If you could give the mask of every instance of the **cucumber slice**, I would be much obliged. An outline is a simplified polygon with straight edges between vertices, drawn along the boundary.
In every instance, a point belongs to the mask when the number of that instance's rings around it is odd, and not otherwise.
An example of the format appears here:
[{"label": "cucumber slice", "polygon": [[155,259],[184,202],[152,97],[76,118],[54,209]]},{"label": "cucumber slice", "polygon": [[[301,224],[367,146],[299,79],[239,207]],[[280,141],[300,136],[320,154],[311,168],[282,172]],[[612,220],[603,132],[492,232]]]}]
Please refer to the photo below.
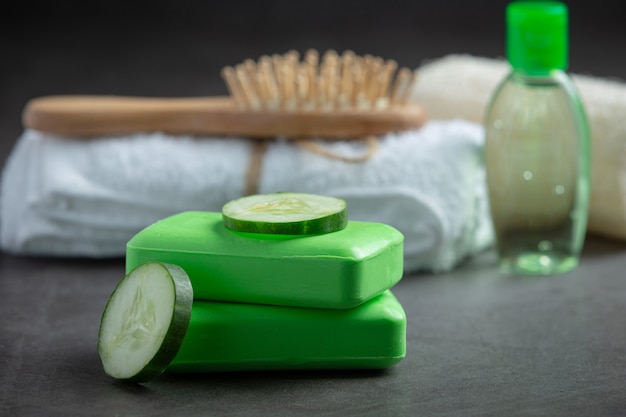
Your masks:
[{"label": "cucumber slice", "polygon": [[157,262],[149,262],[141,265],[130,272],[117,286],[110,297],[103,313],[99,330],[98,351],[105,372],[113,378],[138,382],[146,382],[158,376],[165,370],[180,348],[190,321],[193,299],[193,291],[189,278],[183,269],[175,265]]},{"label": "cucumber slice", "polygon": [[345,228],[347,224],[347,212],[346,203],[343,199],[312,194],[283,192],[283,193],[260,194],[243,197],[229,202],[223,206],[222,211],[223,222],[227,228],[241,232],[290,235],[310,235],[334,232]]}]

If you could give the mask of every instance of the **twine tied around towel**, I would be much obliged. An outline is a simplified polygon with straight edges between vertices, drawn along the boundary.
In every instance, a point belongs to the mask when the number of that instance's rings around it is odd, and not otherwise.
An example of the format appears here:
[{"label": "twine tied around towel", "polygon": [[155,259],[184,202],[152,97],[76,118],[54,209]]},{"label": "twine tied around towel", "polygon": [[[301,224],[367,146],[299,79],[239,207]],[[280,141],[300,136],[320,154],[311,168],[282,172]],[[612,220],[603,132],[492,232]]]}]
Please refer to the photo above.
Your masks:
[{"label": "twine tied around towel", "polygon": [[[332,151],[316,142],[302,139],[299,140],[293,139],[294,144],[302,149],[330,159],[347,163],[363,163],[367,161],[376,154],[378,147],[378,138],[374,136],[368,136],[361,140],[368,147],[363,153],[353,156],[345,156]],[[264,159],[268,147],[268,143],[271,139],[264,140],[254,140],[252,144],[252,149],[245,177],[245,186],[244,195],[258,194]]]},{"label": "twine tied around towel", "polygon": [[[225,66],[221,73],[231,97],[239,108],[249,111],[285,112],[297,121],[299,116],[315,114],[322,115],[326,123],[337,115],[352,111],[364,113],[387,111],[407,106],[417,79],[417,72],[405,67],[399,68],[397,62],[370,55],[359,56],[349,49],[340,54],[331,49],[322,54],[313,49],[308,49],[302,57],[297,51],[291,50],[284,54],[263,55],[256,61],[248,59],[234,66]],[[362,141],[368,146],[363,154],[355,156],[340,155],[309,139],[299,138],[297,135],[311,134],[300,121],[291,123],[300,128],[296,136],[291,138],[295,146],[327,158],[348,163],[361,163],[370,159],[378,149],[377,136],[369,136],[359,139],[360,133],[349,138]],[[258,193],[263,161],[269,139],[257,140],[252,147],[252,152],[246,175],[245,195]],[[415,127],[422,123],[422,117],[417,117],[418,124],[402,122],[404,127]],[[368,131],[364,135],[381,134]]]}]

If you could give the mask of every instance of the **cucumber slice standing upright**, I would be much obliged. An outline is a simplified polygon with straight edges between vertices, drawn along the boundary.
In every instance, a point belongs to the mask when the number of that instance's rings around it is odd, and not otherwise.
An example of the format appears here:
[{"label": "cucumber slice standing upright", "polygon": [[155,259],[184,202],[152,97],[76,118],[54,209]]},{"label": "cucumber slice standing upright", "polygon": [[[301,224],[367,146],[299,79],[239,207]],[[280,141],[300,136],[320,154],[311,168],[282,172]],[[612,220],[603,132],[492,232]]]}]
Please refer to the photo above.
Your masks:
[{"label": "cucumber slice standing upright", "polygon": [[189,324],[193,301],[193,291],[189,278],[183,269],[175,265],[157,262],[149,262],[141,265],[130,272],[117,286],[110,297],[101,319],[98,342],[98,351],[105,372],[113,378],[138,382],[146,382],[158,376],[165,370],[180,348]]},{"label": "cucumber slice standing upright", "polygon": [[342,199],[334,197],[302,193],[282,192],[278,193],[252,195],[233,200],[224,205],[222,209],[222,215],[225,226],[234,231],[255,233],[293,235],[312,235],[328,233],[338,231],[346,227],[348,219],[346,202]]}]

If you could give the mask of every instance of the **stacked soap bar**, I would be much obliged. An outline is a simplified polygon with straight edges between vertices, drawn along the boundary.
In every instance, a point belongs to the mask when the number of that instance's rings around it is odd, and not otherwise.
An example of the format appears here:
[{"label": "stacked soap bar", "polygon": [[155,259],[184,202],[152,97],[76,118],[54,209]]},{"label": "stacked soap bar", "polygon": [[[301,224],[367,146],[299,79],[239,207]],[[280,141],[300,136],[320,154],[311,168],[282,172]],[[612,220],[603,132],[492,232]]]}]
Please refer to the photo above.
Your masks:
[{"label": "stacked soap bar", "polygon": [[184,212],[157,222],[137,234],[127,243],[126,266],[127,272],[144,263],[153,261],[170,263],[182,267],[189,276],[194,292],[194,303],[189,330],[177,355],[168,369],[172,371],[213,371],[266,369],[365,368],[384,368],[399,362],[405,355],[406,318],[401,305],[389,290],[402,276],[403,235],[394,228],[380,223],[350,221],[344,229],[332,233],[296,236],[238,232],[225,228],[220,213],[204,212]]}]

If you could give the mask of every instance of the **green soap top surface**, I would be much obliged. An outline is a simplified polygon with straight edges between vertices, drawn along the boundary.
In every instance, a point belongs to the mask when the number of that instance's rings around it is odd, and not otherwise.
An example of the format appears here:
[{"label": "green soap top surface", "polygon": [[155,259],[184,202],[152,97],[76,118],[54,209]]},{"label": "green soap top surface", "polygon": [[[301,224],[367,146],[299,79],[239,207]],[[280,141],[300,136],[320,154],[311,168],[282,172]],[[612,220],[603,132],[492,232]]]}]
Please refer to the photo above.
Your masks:
[{"label": "green soap top surface", "polygon": [[390,288],[401,279],[403,271],[403,235],[392,227],[381,223],[349,221],[347,226],[340,231],[318,235],[295,236],[236,232],[224,227],[220,213],[195,211],[188,211],[160,220],[137,234],[127,243],[126,266],[127,273],[142,263],[154,261],[180,265],[190,277],[196,299],[216,300],[320,308],[349,308],[357,306]]},{"label": "green soap top surface", "polygon": [[167,370],[173,372],[197,372],[301,369],[366,369],[385,368],[393,365],[404,359],[406,352],[406,316],[402,307],[390,290],[355,308],[342,310],[284,307],[248,304],[202,301],[194,301],[190,325],[180,348]]}]

